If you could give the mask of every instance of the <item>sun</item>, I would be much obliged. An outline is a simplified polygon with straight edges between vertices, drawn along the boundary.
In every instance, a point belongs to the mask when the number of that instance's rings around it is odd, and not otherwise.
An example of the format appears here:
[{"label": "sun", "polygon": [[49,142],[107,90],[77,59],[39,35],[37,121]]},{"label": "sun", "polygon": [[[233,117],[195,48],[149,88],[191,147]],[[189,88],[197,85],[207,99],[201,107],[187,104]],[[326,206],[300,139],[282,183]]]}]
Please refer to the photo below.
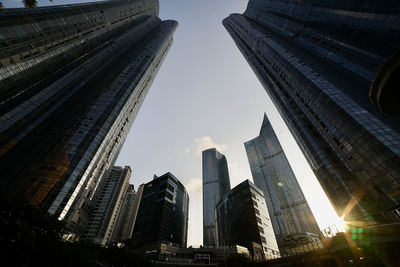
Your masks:
[{"label": "sun", "polygon": [[336,223],[337,227],[338,228],[339,232],[346,232],[346,228],[347,222],[344,220],[344,216],[340,216],[342,217],[339,217]]}]

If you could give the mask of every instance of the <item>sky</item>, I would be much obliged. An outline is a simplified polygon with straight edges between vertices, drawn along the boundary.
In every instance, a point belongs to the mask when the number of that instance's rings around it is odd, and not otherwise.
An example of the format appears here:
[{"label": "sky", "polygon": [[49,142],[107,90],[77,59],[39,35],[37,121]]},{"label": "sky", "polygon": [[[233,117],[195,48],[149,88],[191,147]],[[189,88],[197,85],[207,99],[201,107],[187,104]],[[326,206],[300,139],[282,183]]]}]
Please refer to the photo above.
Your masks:
[{"label": "sky", "polygon": [[[180,24],[174,35],[174,43],[159,71],[128,136],[117,160],[117,165],[129,165],[132,169],[131,183],[137,188],[140,184],[149,182],[155,174],[159,176],[167,172],[172,172],[185,186],[190,196],[188,245],[198,246],[202,244],[202,170],[201,151],[215,146],[227,158],[231,184],[232,188],[244,180],[252,178],[245,150],[244,143],[258,136],[264,113],[268,116],[314,215],[321,229],[340,222],[321,187],[282,119],[259,81],[227,32],[222,25],[222,20],[231,13],[243,13],[249,0],[160,0],[160,19],[174,19]],[[20,1],[12,0],[1,0],[6,8],[20,6]],[[53,0],[54,4],[74,3],[83,1]],[[39,0],[39,6],[53,4],[45,0]]]}]

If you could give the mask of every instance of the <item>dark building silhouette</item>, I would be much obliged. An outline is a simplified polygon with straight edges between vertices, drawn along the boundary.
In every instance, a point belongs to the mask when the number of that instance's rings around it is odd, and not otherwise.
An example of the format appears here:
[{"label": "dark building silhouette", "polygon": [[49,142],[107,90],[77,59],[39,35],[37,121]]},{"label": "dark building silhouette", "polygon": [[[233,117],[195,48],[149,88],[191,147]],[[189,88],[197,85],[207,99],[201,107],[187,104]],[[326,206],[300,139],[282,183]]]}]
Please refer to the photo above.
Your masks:
[{"label": "dark building silhouette", "polygon": [[382,113],[369,99],[369,89],[377,71],[400,46],[400,3],[394,0],[305,1],[250,0],[247,8],[243,15],[233,14],[223,21],[225,27],[258,77],[288,126],[338,214],[348,221],[357,221],[369,224],[396,222],[400,221],[400,118]]},{"label": "dark building silhouette", "polygon": [[144,185],[142,195],[140,199],[137,197],[135,201],[140,201],[139,207],[133,231],[132,240],[132,246],[138,249],[163,242],[172,243],[181,247],[186,247],[187,243],[188,217],[189,197],[185,188],[182,184],[175,176],[169,172],[159,177],[155,176],[152,181]]},{"label": "dark building silhouette", "polygon": [[219,246],[223,246],[240,245],[248,248],[254,259],[259,260],[279,257],[279,251],[270,217],[263,192],[247,179],[235,187],[227,194],[225,195],[217,205],[216,210],[217,241]]},{"label": "dark building silhouette", "polygon": [[33,204],[42,207],[66,222],[72,233],[82,234],[87,226],[92,205],[104,173],[113,166],[122,145],[158,70],[172,43],[172,35],[177,26],[176,21],[161,21],[158,17],[158,0],[118,0],[30,9],[4,9],[0,14],[1,51],[0,56],[0,189],[7,193],[16,192],[25,196]]},{"label": "dark building silhouette", "polygon": [[259,136],[245,143],[246,151],[255,185],[263,191],[279,248],[281,254],[284,254],[288,248],[295,247],[319,240],[319,228],[306,200],[271,124],[265,113]]},{"label": "dark building silhouette", "polygon": [[230,189],[230,184],[228,167],[226,157],[215,149],[217,148],[213,148],[202,151],[202,171],[203,193],[203,246],[215,246],[217,243],[216,239],[215,210],[217,204]]}]

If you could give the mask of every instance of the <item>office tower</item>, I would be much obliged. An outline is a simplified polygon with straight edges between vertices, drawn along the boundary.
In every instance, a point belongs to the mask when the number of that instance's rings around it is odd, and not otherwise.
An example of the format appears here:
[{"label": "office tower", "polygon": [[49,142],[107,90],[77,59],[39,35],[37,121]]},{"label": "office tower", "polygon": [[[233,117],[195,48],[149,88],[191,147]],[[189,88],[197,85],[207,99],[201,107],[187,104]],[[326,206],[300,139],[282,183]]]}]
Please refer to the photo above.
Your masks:
[{"label": "office tower", "polygon": [[387,0],[379,1],[368,0],[364,1],[294,1],[250,0],[244,15],[232,14],[222,22],[256,74],[279,111],[297,142],[338,214],[346,220],[370,224],[399,222],[400,186],[400,118],[384,114],[371,104],[368,95],[371,82],[379,68],[395,51],[400,45],[400,6],[398,1]]},{"label": "office tower", "polygon": [[295,176],[284,153],[270,122],[265,114],[259,136],[245,143],[245,147],[253,178],[255,185],[263,191],[277,241],[281,254],[284,254],[287,248],[296,247],[311,242],[319,240],[319,228],[311,211]]},{"label": "office tower", "polygon": [[254,258],[258,260],[267,258],[274,258],[279,257],[279,249],[275,237],[273,227],[265,200],[263,192],[247,179],[235,187],[221,199],[216,208],[217,226],[217,235],[218,245],[239,245],[247,247]]},{"label": "office tower", "polygon": [[71,233],[82,234],[88,223],[91,202],[96,196],[96,191],[106,170],[112,167],[153,80],[172,42],[172,35],[178,24],[174,21],[161,21],[158,17],[158,0],[118,0],[30,9],[4,9],[0,14],[1,49],[0,84],[0,187],[3,192],[13,192],[25,196],[32,204],[42,207],[65,222]]},{"label": "office tower", "polygon": [[113,243],[117,243],[122,240],[125,240],[130,238],[132,234],[134,224],[133,219],[134,221],[134,206],[136,195],[136,193],[134,189],[134,185],[130,184],[127,188],[126,192],[124,194],[123,202],[122,204],[120,213],[119,213],[112,240]]},{"label": "office tower", "polygon": [[216,241],[215,210],[217,204],[230,189],[230,184],[228,168],[226,159],[224,155],[218,152],[214,147],[203,151],[202,154],[202,168],[203,190],[203,246],[214,246],[218,243]]},{"label": "office tower", "polygon": [[144,185],[141,199],[136,198],[140,202],[132,237],[132,246],[138,249],[148,246],[155,245],[162,242],[172,243],[181,247],[186,247],[187,241],[188,219],[189,196],[183,184],[172,174],[169,172],[159,177],[155,175],[152,181]]},{"label": "office tower", "polygon": [[92,210],[88,225],[84,234],[81,239],[90,241],[102,245],[108,245],[112,243],[119,217],[122,210],[123,203],[129,186],[129,180],[131,175],[131,171],[130,167],[126,166],[123,168],[119,166],[115,166],[107,173],[105,178],[103,179],[99,189],[99,194],[93,205],[93,210]]}]

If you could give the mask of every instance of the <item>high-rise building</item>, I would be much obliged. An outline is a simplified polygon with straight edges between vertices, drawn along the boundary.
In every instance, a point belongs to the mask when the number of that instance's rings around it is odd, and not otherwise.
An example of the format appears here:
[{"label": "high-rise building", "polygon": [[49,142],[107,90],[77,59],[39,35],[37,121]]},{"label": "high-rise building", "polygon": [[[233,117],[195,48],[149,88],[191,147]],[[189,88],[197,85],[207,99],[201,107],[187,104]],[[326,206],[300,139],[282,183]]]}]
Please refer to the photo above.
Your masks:
[{"label": "high-rise building", "polygon": [[125,192],[123,201],[120,213],[119,212],[118,218],[112,240],[113,244],[114,243],[131,238],[133,230],[134,222],[134,206],[136,195],[136,193],[134,189],[134,185],[130,184]]},{"label": "high-rise building", "polygon": [[215,210],[217,204],[230,189],[230,182],[227,161],[224,155],[218,152],[214,147],[203,151],[202,154],[202,169],[203,191],[203,246],[213,246],[217,245],[216,239]]},{"label": "high-rise building", "polygon": [[368,95],[371,83],[380,67],[395,51],[400,45],[400,6],[398,1],[392,0],[376,1],[372,0],[360,1],[356,0],[342,1],[294,1],[250,0],[247,8],[243,15],[233,14],[223,21],[225,27],[260,80],[285,121],[338,214],[348,221],[356,221],[371,224],[395,222],[400,221],[400,118],[380,112],[378,108],[371,104]]},{"label": "high-rise building", "polygon": [[263,192],[247,179],[235,187],[221,199],[216,208],[217,234],[218,245],[223,246],[238,245],[243,246],[248,248],[254,259],[260,260],[279,257],[279,250],[274,233],[273,227],[265,200]]},{"label": "high-rise building", "polygon": [[265,114],[259,136],[245,143],[245,147],[253,178],[255,185],[262,190],[265,196],[268,209],[281,255],[285,253],[287,248],[291,248],[295,247],[319,240],[319,228],[311,211],[283,150],[268,118]]},{"label": "high-rise building", "polygon": [[25,197],[33,204],[42,207],[65,222],[72,233],[82,234],[89,221],[91,200],[96,198],[96,191],[106,171],[113,166],[117,156],[154,78],[172,44],[172,36],[177,26],[176,21],[161,21],[158,17],[158,0],[117,0],[30,9],[4,9],[0,14],[1,51],[0,56],[0,190],[7,192],[17,192]]},{"label": "high-rise building", "polygon": [[107,175],[102,181],[99,189],[99,193],[96,200],[94,200],[92,204],[93,206],[89,222],[84,234],[81,239],[90,241],[102,245],[110,245],[114,240],[114,236],[117,229],[118,221],[123,209],[122,209],[129,185],[129,180],[131,175],[131,171],[130,167],[126,166],[123,168],[115,165],[106,175]]},{"label": "high-rise building", "polygon": [[172,243],[181,247],[186,247],[187,243],[188,218],[189,196],[183,184],[172,174],[169,172],[159,177],[155,176],[153,180],[143,186],[143,190],[141,198],[136,197],[136,201],[140,202],[133,231],[132,240],[132,246],[139,250],[146,247],[156,246],[161,242]]}]

